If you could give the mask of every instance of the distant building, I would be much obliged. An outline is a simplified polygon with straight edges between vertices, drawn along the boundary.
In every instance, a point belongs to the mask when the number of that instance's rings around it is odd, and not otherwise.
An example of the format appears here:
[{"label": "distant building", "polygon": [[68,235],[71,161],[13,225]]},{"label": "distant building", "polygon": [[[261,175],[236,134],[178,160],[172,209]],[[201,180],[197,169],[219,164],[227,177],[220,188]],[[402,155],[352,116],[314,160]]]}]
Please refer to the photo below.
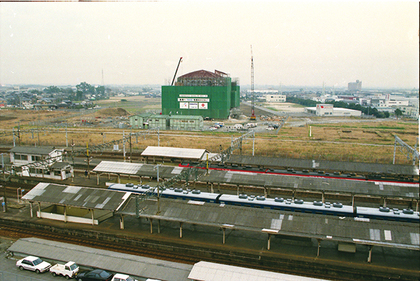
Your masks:
[{"label": "distant building", "polygon": [[130,123],[131,128],[149,129],[153,129],[168,130],[166,129],[175,130],[202,130],[204,122],[202,116],[187,115],[134,115],[129,117]]},{"label": "distant building", "polygon": [[309,107],[305,108],[305,111],[309,113],[314,114],[317,116],[323,116],[342,117],[346,117],[355,116],[357,117],[362,115],[362,112],[358,110],[355,110],[343,108],[334,108],[332,104],[317,104],[317,106],[315,107]]},{"label": "distant building", "polygon": [[273,95],[267,94],[269,95],[265,95],[266,102],[286,102],[286,95],[282,95],[278,94],[274,95],[273,93]]},{"label": "distant building", "polygon": [[19,146],[13,147],[10,151],[10,159],[11,163],[15,166],[20,166],[25,165],[36,162],[46,161],[48,165],[52,165],[56,162],[61,162],[64,149],[58,149],[54,147],[30,147]]},{"label": "distant building", "polygon": [[144,115],[143,114],[139,115],[134,115],[129,117],[129,122],[131,127],[134,128],[138,128],[142,129],[147,127],[146,126],[145,122],[147,119],[148,118]]},{"label": "distant building", "polygon": [[356,80],[356,82],[349,82],[348,85],[348,90],[351,91],[361,91],[362,87],[362,81]]},{"label": "distant building", "polygon": [[191,116],[179,115],[169,116],[169,128],[172,130],[195,130],[193,131],[202,130],[203,128],[203,124],[204,124],[202,116]]},{"label": "distant building", "polygon": [[153,115],[149,117],[148,118],[146,122],[147,122],[147,127],[151,129],[160,129],[165,130],[168,126],[169,128],[169,115]]},{"label": "distant building", "polygon": [[199,70],[180,76],[174,86],[162,86],[162,114],[167,115],[192,115],[220,119],[227,119],[232,108],[238,108],[240,104],[240,88],[237,81],[233,81],[227,74],[220,71],[211,72],[204,70]]},{"label": "distant building", "polygon": [[333,114],[333,105],[331,104],[317,104],[316,107],[316,115],[319,116],[332,116]]}]

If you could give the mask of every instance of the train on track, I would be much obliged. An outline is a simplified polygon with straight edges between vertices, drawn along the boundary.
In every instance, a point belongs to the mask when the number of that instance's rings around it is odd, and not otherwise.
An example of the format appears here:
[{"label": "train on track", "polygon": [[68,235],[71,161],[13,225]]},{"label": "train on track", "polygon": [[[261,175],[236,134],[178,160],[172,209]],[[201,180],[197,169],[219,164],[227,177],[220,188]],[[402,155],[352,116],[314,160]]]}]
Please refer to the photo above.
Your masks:
[{"label": "train on track", "polygon": [[[209,170],[233,171],[236,172],[245,172],[263,174],[269,174],[289,176],[305,177],[322,178],[328,178],[349,180],[370,181],[378,182],[376,181],[398,183],[414,184],[418,184],[418,181],[415,180],[413,176],[392,175],[390,174],[385,175],[383,174],[371,174],[361,175],[354,173],[342,173],[337,171],[330,173],[323,171],[317,170],[319,171],[301,170],[296,170],[291,168],[285,169],[257,168],[250,166],[240,166],[236,164],[227,165],[223,164],[209,164]],[[193,163],[183,162],[178,165],[180,167],[189,168],[194,167],[199,163]],[[197,167],[201,169],[206,169],[206,167]]]},{"label": "train on track", "polygon": [[[420,219],[419,212],[415,212],[410,209],[406,209],[400,210],[396,208],[392,209],[385,207],[378,208],[350,206],[337,202],[333,203],[317,201],[311,202],[306,202],[301,199],[267,198],[263,196],[249,196],[244,194],[236,195],[216,193],[201,192],[200,190],[194,190],[178,188],[171,188],[167,189],[163,188],[159,190],[161,197],[166,198],[188,200],[221,204],[251,207],[258,208],[265,208],[295,212],[330,215],[344,217],[352,217],[363,220],[368,219],[390,220],[414,223],[420,223]],[[157,196],[157,189],[148,185],[135,185],[131,183],[125,184],[111,184],[107,189],[118,191],[146,194]]]}]

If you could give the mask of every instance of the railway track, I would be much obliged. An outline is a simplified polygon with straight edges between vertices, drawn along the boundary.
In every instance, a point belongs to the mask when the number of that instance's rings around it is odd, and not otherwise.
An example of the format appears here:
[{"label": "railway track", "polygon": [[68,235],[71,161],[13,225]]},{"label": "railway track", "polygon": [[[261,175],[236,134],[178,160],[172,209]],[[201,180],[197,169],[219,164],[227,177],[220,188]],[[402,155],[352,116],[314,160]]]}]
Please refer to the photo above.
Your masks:
[{"label": "railway track", "polygon": [[325,279],[330,279],[333,275],[335,280],[341,280],[346,281],[363,279],[368,280],[413,280],[409,276],[405,277],[398,274],[394,276],[378,271],[373,272],[367,268],[365,272],[353,268],[352,263],[344,264],[342,261],[338,267],[320,263],[313,263],[314,259],[302,260],[305,257],[295,257],[284,254],[284,257],[279,258],[258,256],[239,252],[213,250],[208,247],[201,245],[197,247],[178,244],[175,245],[161,237],[155,241],[150,241],[143,238],[135,238],[123,236],[114,236],[107,241],[97,233],[95,238],[83,236],[74,231],[71,235],[66,235],[60,234],[56,227],[51,227],[50,231],[33,227],[28,228],[15,225],[14,223],[8,224],[4,219],[0,223],[0,236],[14,239],[34,237],[55,241],[129,254],[142,256],[174,262],[188,264],[194,264],[200,261],[206,261],[256,269],[311,277]]}]

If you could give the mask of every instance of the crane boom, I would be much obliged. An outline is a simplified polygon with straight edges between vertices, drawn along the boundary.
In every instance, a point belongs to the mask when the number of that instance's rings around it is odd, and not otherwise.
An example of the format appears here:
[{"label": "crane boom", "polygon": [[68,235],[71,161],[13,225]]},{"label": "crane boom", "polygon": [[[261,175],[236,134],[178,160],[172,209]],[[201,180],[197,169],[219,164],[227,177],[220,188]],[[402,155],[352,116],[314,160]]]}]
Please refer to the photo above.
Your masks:
[{"label": "crane boom", "polygon": [[179,66],[182,60],[182,57],[180,57],[176,70],[172,81],[171,86],[173,86],[176,76],[177,72],[178,72]]}]

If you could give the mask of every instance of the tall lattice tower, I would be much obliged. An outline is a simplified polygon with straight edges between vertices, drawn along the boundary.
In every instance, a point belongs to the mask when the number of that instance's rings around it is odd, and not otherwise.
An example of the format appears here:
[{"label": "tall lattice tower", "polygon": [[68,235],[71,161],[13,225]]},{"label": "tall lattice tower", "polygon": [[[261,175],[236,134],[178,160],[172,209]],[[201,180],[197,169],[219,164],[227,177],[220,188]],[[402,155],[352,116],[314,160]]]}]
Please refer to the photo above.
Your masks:
[{"label": "tall lattice tower", "polygon": [[256,120],[255,111],[255,105],[254,88],[254,66],[253,59],[252,48],[252,44],[251,46],[251,90],[252,100],[251,111],[251,115],[250,120]]}]

